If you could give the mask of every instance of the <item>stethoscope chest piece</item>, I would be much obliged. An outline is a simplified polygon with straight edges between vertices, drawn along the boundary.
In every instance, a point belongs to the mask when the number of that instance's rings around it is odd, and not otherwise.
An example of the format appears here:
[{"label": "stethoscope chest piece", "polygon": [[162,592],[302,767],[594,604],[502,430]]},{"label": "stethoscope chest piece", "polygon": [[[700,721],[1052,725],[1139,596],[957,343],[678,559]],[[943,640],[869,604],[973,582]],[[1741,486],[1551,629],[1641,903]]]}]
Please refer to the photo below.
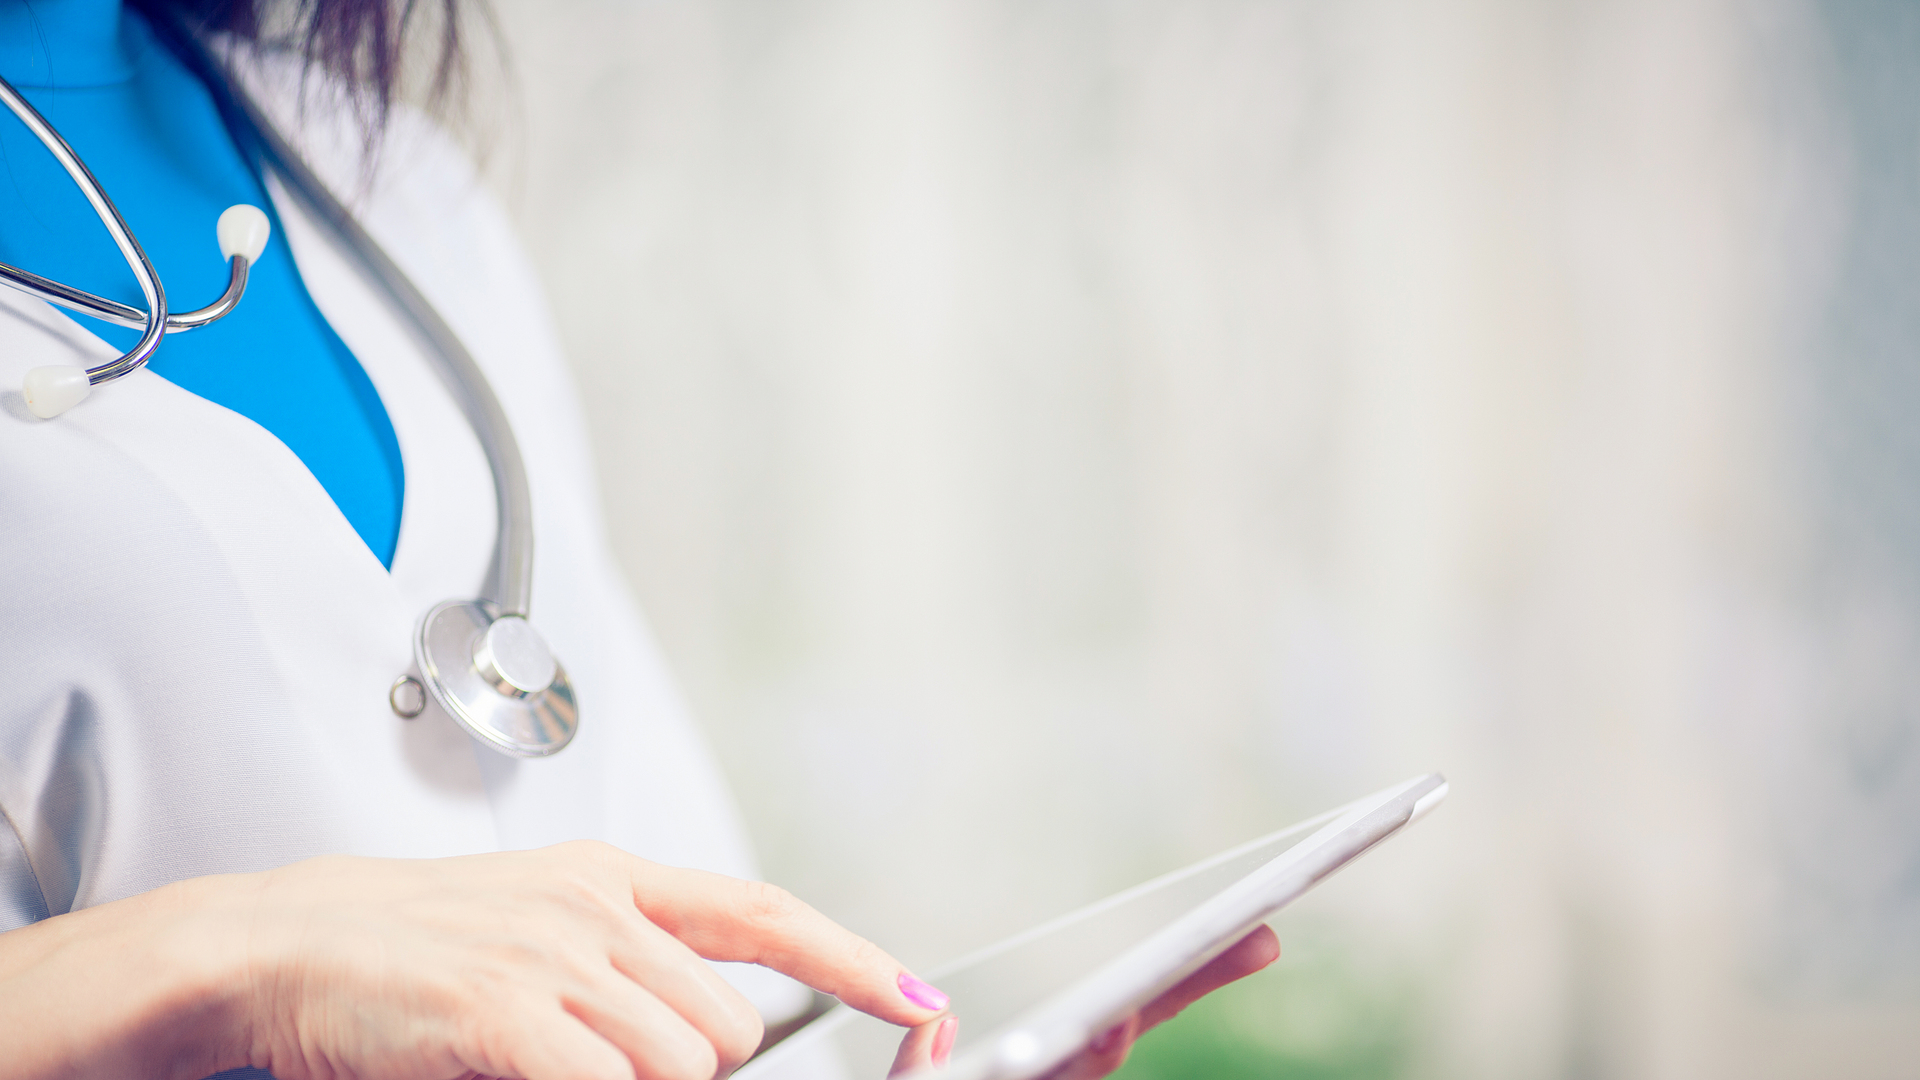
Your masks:
[{"label": "stethoscope chest piece", "polygon": [[578,708],[570,680],[533,627],[520,615],[503,615],[493,603],[481,601],[446,601],[430,609],[420,622],[415,640],[416,661],[429,694],[469,733],[500,752],[517,757],[542,757],[559,751],[571,741],[578,727]]}]

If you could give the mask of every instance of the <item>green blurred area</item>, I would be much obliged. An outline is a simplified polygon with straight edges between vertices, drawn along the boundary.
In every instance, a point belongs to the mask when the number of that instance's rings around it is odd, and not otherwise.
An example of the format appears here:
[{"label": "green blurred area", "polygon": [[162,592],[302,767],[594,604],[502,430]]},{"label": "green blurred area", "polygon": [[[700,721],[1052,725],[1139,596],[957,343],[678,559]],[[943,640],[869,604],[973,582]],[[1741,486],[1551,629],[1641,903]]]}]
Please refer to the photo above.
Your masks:
[{"label": "green blurred area", "polygon": [[1380,972],[1377,964],[1367,963],[1329,927],[1282,926],[1285,954],[1272,968],[1208,997],[1141,1039],[1117,1077],[1127,1080],[1374,1080],[1404,1076],[1415,1039],[1416,993],[1410,977]]}]

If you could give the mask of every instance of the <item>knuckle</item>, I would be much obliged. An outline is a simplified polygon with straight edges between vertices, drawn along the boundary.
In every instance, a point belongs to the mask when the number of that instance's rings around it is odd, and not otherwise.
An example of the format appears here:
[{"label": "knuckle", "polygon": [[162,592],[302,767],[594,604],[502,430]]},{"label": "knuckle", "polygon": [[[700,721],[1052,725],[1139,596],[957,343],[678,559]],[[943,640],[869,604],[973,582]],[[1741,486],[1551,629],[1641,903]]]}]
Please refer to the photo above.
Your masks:
[{"label": "knuckle", "polygon": [[713,1046],[702,1040],[697,1042],[694,1050],[690,1052],[687,1064],[687,1080],[711,1080],[718,1072],[719,1064],[717,1052]]},{"label": "knuckle", "polygon": [[844,960],[848,967],[857,970],[880,967],[888,963],[889,957],[878,946],[860,936],[849,934],[845,944]]},{"label": "knuckle", "polygon": [[569,842],[575,857],[597,867],[606,867],[620,864],[628,858],[626,853],[612,844],[596,839],[584,839]]},{"label": "knuckle", "polygon": [[625,853],[611,844],[595,839],[577,839],[560,843],[548,849],[570,861],[581,862],[596,866],[605,866],[625,858]]},{"label": "knuckle", "polygon": [[758,881],[742,882],[738,901],[742,918],[750,924],[766,929],[782,926],[796,916],[801,908],[800,902],[788,891],[778,886]]},{"label": "knuckle", "polygon": [[636,1072],[632,1065],[617,1054],[603,1064],[584,1066],[578,1071],[578,1080],[636,1080]]},{"label": "knuckle", "polygon": [[557,876],[552,884],[566,904],[579,914],[599,914],[614,907],[613,898],[601,876],[585,869],[576,869],[575,871]]},{"label": "knuckle", "polygon": [[719,1057],[714,1047],[703,1038],[694,1037],[674,1041],[676,1045],[662,1052],[658,1075],[653,1080],[711,1080],[719,1071]]},{"label": "knuckle", "polygon": [[499,1023],[498,1018],[487,1014],[487,1010],[474,1009],[461,1013],[456,1021],[457,1048],[467,1051],[494,1071],[506,1071],[518,1056],[526,1034],[515,1025]]},{"label": "knuckle", "polygon": [[756,1011],[749,1015],[732,1017],[714,1048],[719,1058],[719,1065],[730,1071],[747,1061],[757,1051],[764,1036],[764,1024]]},{"label": "knuckle", "polygon": [[617,886],[606,865],[594,857],[566,860],[545,869],[531,885],[538,892],[566,908],[580,912],[616,909],[628,905],[627,893]]}]

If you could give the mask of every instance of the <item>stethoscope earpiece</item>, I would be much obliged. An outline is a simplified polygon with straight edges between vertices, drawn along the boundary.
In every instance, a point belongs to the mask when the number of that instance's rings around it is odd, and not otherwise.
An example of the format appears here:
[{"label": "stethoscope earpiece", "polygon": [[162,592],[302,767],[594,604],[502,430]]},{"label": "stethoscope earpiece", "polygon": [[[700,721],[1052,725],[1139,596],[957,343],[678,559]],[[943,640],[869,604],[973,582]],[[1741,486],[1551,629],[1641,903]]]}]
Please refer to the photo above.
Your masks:
[{"label": "stethoscope earpiece", "polygon": [[56,418],[87,397],[92,389],[86,369],[69,365],[50,365],[31,368],[23,379],[22,394],[29,411],[42,420]]}]

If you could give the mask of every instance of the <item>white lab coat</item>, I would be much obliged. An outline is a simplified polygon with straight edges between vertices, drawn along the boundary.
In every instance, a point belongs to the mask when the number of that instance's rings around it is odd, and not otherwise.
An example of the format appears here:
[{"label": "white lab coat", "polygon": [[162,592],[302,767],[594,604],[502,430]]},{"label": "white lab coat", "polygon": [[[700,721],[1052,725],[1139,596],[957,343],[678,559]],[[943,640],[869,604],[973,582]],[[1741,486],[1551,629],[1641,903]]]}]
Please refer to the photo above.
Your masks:
[{"label": "white lab coat", "polygon": [[[597,837],[659,862],[752,876],[754,862],[721,778],[629,597],[606,542],[581,411],[536,282],[504,218],[453,143],[414,114],[397,114],[367,188],[356,128],[318,98],[296,108],[297,67],[280,63],[258,77],[258,90],[311,160],[465,340],[504,405],[529,469],[537,537],[531,614],[576,683],[583,719],[574,744],[552,759],[513,761],[475,744],[436,706],[409,722],[390,711],[388,687],[410,670],[414,621],[436,601],[476,596],[491,557],[496,518],[490,474],[479,445],[408,332],[296,202],[277,189],[273,199],[311,295],[370,376],[389,412],[405,464],[405,501],[391,574],[382,567],[299,459],[265,429],[144,369],[105,387],[55,421],[34,420],[17,390],[27,369],[42,364],[96,364],[116,351],[47,304],[0,286],[0,861],[0,931],[196,875],[260,870],[325,852],[429,858]],[[788,1015],[806,1000],[795,983],[726,965],[767,1014]],[[270,379],[273,356],[258,356],[261,377]]]}]

